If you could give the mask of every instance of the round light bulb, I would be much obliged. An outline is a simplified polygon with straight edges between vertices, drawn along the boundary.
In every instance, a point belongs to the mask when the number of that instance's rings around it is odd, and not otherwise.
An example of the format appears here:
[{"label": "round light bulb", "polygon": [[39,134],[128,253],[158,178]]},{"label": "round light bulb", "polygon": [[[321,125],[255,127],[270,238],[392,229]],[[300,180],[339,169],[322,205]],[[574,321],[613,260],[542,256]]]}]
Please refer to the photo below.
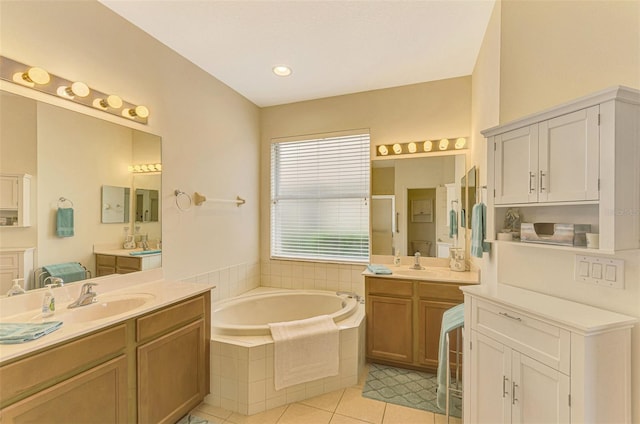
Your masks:
[{"label": "round light bulb", "polygon": [[70,88],[66,89],[71,91],[73,95],[80,97],[85,97],[89,95],[90,91],[89,87],[84,83],[82,82],[77,81],[72,84]]},{"label": "round light bulb", "polygon": [[46,84],[50,81],[50,76],[48,72],[41,68],[37,67],[32,67],[26,72],[22,74],[22,78],[29,83],[33,83],[41,85]]},{"label": "round light bulb", "polygon": [[464,147],[466,143],[466,139],[464,138],[458,138],[455,143],[455,149],[460,149],[464,148]]},{"label": "round light bulb", "polygon": [[149,116],[149,112],[148,108],[142,105],[138,105],[134,110],[136,115],[140,117],[141,118],[146,118]]},{"label": "round light bulb", "polygon": [[383,145],[381,145],[378,147],[378,151],[380,155],[385,156],[389,154],[387,146]]},{"label": "round light bulb", "polygon": [[432,151],[433,145],[432,141],[425,141],[423,147],[423,148],[425,152],[429,152]]},{"label": "round light bulb", "polygon": [[410,142],[408,145],[408,151],[411,153],[416,153],[417,150],[417,146],[415,142]]},{"label": "round light bulb", "polygon": [[397,143],[393,145],[393,150],[395,154],[401,154],[402,152],[402,146],[399,144]]},{"label": "round light bulb", "polygon": [[142,164],[144,165],[141,165],[141,169],[143,172],[147,172],[149,170],[147,165],[146,164]]},{"label": "round light bulb", "polygon": [[137,172],[141,172],[142,170],[141,166],[139,165],[135,165],[134,167],[134,171]]},{"label": "round light bulb", "polygon": [[134,167],[131,165],[128,166],[128,171],[131,172],[135,171],[134,170]]},{"label": "round light bulb", "polygon": [[162,166],[159,162],[157,165],[156,163],[156,167],[155,165],[157,171],[161,171],[162,167]]},{"label": "round light bulb", "polygon": [[449,140],[447,139],[441,139],[439,143],[439,150],[443,151],[448,149],[449,144]]},{"label": "round light bulb", "polygon": [[289,76],[293,73],[292,72],[291,68],[285,65],[280,65],[272,67],[272,70],[275,75],[283,77]]}]

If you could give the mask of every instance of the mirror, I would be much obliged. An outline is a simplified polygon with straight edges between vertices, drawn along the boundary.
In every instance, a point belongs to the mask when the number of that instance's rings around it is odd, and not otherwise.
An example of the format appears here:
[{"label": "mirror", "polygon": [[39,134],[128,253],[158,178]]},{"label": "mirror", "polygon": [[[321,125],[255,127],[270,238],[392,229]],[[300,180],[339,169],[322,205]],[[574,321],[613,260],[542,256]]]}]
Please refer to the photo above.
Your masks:
[{"label": "mirror", "polygon": [[[161,173],[131,173],[130,165],[161,163],[161,138],[155,135],[0,90],[0,174],[28,174],[32,176],[29,199],[30,226],[14,228],[0,228],[0,249],[34,248],[33,267],[25,288],[38,288],[37,272],[44,266],[78,261],[94,276],[103,275],[97,272],[95,252],[119,252],[122,256],[131,253],[122,249],[126,238],[133,239],[134,243],[128,246],[140,249],[140,240],[146,239],[150,249],[158,249],[161,242]],[[73,236],[61,238],[56,233],[58,207],[73,208]],[[2,274],[0,295],[5,295],[5,279],[16,278]],[[159,267],[160,259],[159,255],[155,262]],[[139,209],[141,219],[135,214]]]},{"label": "mirror", "polygon": [[424,256],[448,258],[450,247],[458,247],[458,239],[465,240],[461,236],[449,238],[449,213],[453,208],[459,220],[460,206],[460,178],[465,174],[465,154],[372,161],[371,177],[372,181],[372,191],[370,212],[371,218],[371,255],[391,255],[397,247],[403,256],[413,255],[418,251]]}]

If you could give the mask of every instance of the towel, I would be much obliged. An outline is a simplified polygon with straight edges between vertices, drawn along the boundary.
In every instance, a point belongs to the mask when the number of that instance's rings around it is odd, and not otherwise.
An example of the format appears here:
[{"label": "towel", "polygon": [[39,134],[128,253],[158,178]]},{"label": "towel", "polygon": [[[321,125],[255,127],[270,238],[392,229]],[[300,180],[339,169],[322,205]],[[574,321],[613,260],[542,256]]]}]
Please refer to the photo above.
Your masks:
[{"label": "towel", "polygon": [[306,382],[337,375],[339,371],[339,330],[331,317],[327,315],[322,315],[302,320],[269,324],[274,342],[274,381],[276,390]]},{"label": "towel", "polygon": [[58,208],[57,212],[56,223],[56,235],[59,237],[70,237],[74,236],[74,210],[71,208]]},{"label": "towel", "polygon": [[42,266],[43,270],[47,272],[50,276],[55,277],[62,278],[63,282],[66,283],[83,280],[87,278],[87,271],[80,263],[76,262],[70,262],[68,263],[64,263]]},{"label": "towel", "polygon": [[[448,353],[445,341],[446,333],[464,325],[464,304],[460,304],[445,311],[443,315],[439,343],[439,359],[437,373],[437,382],[438,386],[437,391],[437,406],[444,410],[446,401],[446,379],[447,367],[446,360]],[[460,345],[457,349],[461,349]]]},{"label": "towel", "polygon": [[449,237],[452,238],[456,237],[458,235],[458,231],[457,216],[455,209],[451,209],[449,213]]},{"label": "towel", "polygon": [[484,241],[486,237],[486,205],[483,203],[478,203],[472,208],[471,227],[472,234],[471,239],[471,255],[482,259],[483,252],[489,252],[490,248],[490,244]]},{"label": "towel", "polygon": [[465,209],[461,209],[460,216],[460,226],[465,227],[466,225],[466,211]]},{"label": "towel", "polygon": [[161,253],[161,250],[148,250],[146,251],[138,251],[130,252],[129,255],[134,256],[140,256],[154,254]]},{"label": "towel", "polygon": [[34,340],[52,332],[61,327],[63,323],[60,321],[50,321],[52,322],[40,323],[0,323],[0,344],[16,344]]},{"label": "towel", "polygon": [[379,275],[391,275],[392,271],[384,265],[380,265],[370,264],[371,265],[367,265],[367,268],[371,273]]}]

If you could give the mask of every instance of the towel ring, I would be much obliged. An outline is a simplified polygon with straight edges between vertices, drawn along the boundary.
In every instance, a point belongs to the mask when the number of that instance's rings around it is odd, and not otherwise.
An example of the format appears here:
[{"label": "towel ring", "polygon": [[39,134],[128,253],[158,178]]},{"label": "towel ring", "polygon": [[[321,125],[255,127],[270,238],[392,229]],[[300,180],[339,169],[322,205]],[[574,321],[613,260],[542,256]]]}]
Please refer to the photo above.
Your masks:
[{"label": "towel ring", "polygon": [[74,205],[72,201],[71,200],[64,197],[60,197],[58,200],[58,208],[62,208],[67,201],[71,206],[72,207],[74,207]]},{"label": "towel ring", "polygon": [[[177,208],[182,211],[186,211],[190,209],[192,204],[192,199],[190,195],[178,189],[177,188],[174,192],[176,198],[175,200]],[[189,202],[185,206],[181,205],[181,199],[187,199],[185,200]]]}]

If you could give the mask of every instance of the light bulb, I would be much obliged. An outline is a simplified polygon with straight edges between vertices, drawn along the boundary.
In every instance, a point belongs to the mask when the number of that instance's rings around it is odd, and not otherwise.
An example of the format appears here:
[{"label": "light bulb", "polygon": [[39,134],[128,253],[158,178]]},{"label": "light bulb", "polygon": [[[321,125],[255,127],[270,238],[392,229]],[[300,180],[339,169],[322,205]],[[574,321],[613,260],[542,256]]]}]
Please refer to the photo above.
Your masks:
[{"label": "light bulb", "polygon": [[149,115],[149,111],[147,107],[140,105],[132,109],[127,109],[123,110],[122,114],[123,116],[133,118],[137,116],[141,118],[147,118]]},{"label": "light bulb", "polygon": [[292,72],[291,68],[285,65],[280,65],[272,67],[272,70],[275,75],[283,77],[289,76],[293,73]]},{"label": "light bulb", "polygon": [[417,149],[416,143],[414,142],[410,142],[408,145],[408,151],[411,153],[416,153]]},{"label": "light bulb", "polygon": [[466,143],[466,139],[464,138],[458,138],[455,143],[455,149],[460,149],[464,148]]},{"label": "light bulb", "polygon": [[387,146],[383,145],[380,145],[378,148],[378,153],[379,151],[380,155],[384,156],[388,155],[388,150]]},{"label": "light bulb", "polygon": [[85,83],[81,82],[75,82],[68,86],[60,86],[57,90],[57,94],[61,96],[66,97],[72,98],[75,96],[81,97],[85,97],[89,95],[90,91],[89,87]]},{"label": "light bulb", "polygon": [[155,165],[157,171],[161,171],[162,167],[162,166],[159,162],[157,165],[156,163],[156,167]]},{"label": "light bulb", "polygon": [[48,72],[41,68],[37,67],[32,67],[26,72],[22,74],[22,77],[25,81],[41,85],[46,84],[50,81],[50,76]]},{"label": "light bulb", "polygon": [[143,164],[142,166],[141,164],[141,168],[142,172],[148,172],[149,170],[147,165]]},{"label": "light bulb", "polygon": [[449,140],[447,139],[441,139],[439,143],[439,150],[444,151],[442,150],[447,150],[449,145]]},{"label": "light bulb", "polygon": [[424,151],[426,152],[430,152],[432,150],[433,146],[433,145],[432,141],[425,141],[423,147]]},{"label": "light bulb", "polygon": [[401,154],[402,152],[402,146],[399,144],[397,143],[393,145],[393,150],[395,154]]},{"label": "light bulb", "polygon": [[131,165],[128,166],[128,171],[131,172],[135,171],[134,170],[134,167]]},{"label": "light bulb", "polygon": [[105,99],[96,99],[93,103],[94,107],[99,107],[103,109],[107,109],[108,107],[116,109],[121,108],[123,103],[122,100],[119,96],[115,95],[110,95]]}]

